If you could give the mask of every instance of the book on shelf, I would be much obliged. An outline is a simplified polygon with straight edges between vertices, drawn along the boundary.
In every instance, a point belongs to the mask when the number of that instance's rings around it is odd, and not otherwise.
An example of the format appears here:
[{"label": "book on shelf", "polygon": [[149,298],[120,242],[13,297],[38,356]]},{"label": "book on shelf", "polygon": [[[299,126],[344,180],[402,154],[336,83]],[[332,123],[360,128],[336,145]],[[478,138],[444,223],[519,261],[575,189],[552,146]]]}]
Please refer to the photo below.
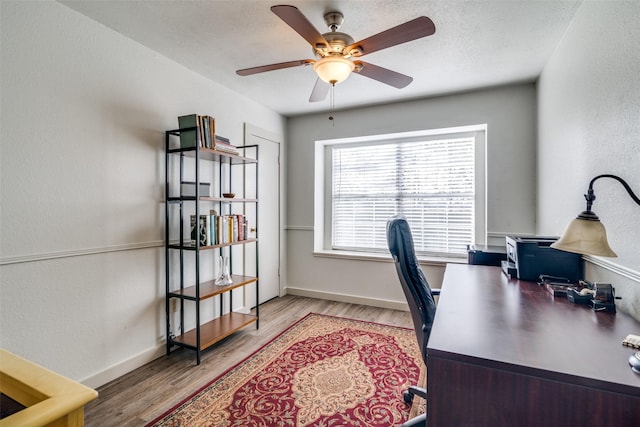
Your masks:
[{"label": "book on shelf", "polygon": [[198,115],[194,114],[179,116],[178,121],[179,127],[180,129],[195,128],[195,129],[187,131],[180,131],[180,148],[188,148],[197,146],[201,146],[201,133],[199,124],[200,120]]},{"label": "book on shelf", "polygon": [[202,127],[203,131],[204,139],[204,147],[207,148],[211,148],[212,144],[212,140],[210,130],[209,116],[201,116]]},{"label": "book on shelf", "polygon": [[213,209],[209,215],[200,215],[200,221],[196,220],[196,215],[190,215],[190,227],[191,245],[195,246],[197,238],[201,247],[206,246],[226,244],[247,240],[248,220],[241,214],[219,215]]},{"label": "book on shelf", "polygon": [[247,221],[243,214],[219,215],[214,211],[211,212],[209,224],[211,228],[208,231],[210,238],[210,242],[214,245],[230,243],[246,240]]},{"label": "book on shelf", "polygon": [[240,150],[235,146],[231,144],[228,138],[219,135],[215,135],[214,144],[214,150],[220,151],[231,154],[238,155]]},{"label": "book on shelf", "polygon": [[189,148],[194,147],[207,148],[233,155],[240,155],[239,149],[230,142],[229,138],[216,134],[215,119],[214,117],[206,115],[191,114],[178,117],[179,129],[196,128],[188,131],[181,131],[180,136],[180,144],[181,148]]},{"label": "book on shelf", "polygon": [[206,116],[209,124],[209,129],[208,133],[209,143],[207,148],[213,148],[215,144],[214,142],[215,134],[215,120],[214,118],[210,116]]},{"label": "book on shelf", "polygon": [[190,220],[191,239],[194,244],[198,240],[200,246],[207,246],[212,244],[211,242],[209,230],[210,230],[210,215],[200,215],[199,221],[196,219],[196,215],[191,215]]},{"label": "book on shelf", "polygon": [[183,131],[180,134],[180,144],[181,148],[188,148],[196,146],[202,148],[213,148],[215,144],[215,118],[207,115],[190,114],[190,115],[179,116],[178,119],[179,128],[182,129],[191,128],[195,127],[195,130]]}]

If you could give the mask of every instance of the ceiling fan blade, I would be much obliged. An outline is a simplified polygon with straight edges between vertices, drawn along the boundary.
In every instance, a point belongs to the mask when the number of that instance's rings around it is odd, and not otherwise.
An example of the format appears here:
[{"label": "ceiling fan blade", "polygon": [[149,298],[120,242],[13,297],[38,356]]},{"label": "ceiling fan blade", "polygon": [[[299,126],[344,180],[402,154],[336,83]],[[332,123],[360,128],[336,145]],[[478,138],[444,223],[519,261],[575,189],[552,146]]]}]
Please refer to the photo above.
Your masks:
[{"label": "ceiling fan blade", "polygon": [[271,7],[272,12],[278,16],[286,23],[306,40],[314,48],[319,47],[328,47],[328,44],[322,35],[300,11],[296,7],[287,5],[277,5]]},{"label": "ceiling fan blade", "polygon": [[330,89],[330,84],[318,78],[315,84],[308,102],[319,102],[325,100],[328,93]]},{"label": "ceiling fan blade", "polygon": [[357,73],[364,76],[381,82],[399,89],[403,88],[410,84],[413,80],[413,78],[409,76],[375,65],[361,61],[354,61],[356,64],[361,66],[360,70]]},{"label": "ceiling fan blade", "polygon": [[346,51],[349,52],[356,48],[360,50],[361,54],[360,56],[424,37],[429,36],[435,33],[435,25],[431,19],[424,16],[422,16],[362,40],[353,44],[346,48]]},{"label": "ceiling fan blade", "polygon": [[236,73],[241,76],[246,76],[259,73],[276,70],[295,67],[310,64],[314,62],[313,60],[297,60],[295,61],[291,61],[260,66],[237,70]]}]

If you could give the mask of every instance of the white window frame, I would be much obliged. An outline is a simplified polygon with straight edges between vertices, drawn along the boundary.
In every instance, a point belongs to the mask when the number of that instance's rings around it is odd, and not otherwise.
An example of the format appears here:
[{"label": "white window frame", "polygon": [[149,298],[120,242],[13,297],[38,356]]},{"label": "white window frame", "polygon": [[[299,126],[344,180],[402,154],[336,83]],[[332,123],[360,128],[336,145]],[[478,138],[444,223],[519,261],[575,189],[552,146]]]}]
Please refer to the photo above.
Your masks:
[{"label": "white window frame", "polygon": [[[356,144],[376,142],[391,140],[395,142],[423,137],[427,139],[443,138],[455,138],[473,135],[475,139],[475,238],[475,245],[486,245],[487,237],[487,219],[486,158],[487,124],[474,125],[415,131],[323,140],[315,141],[314,200],[314,255],[320,256],[375,259],[388,258],[388,253],[358,252],[331,249],[331,225],[332,221],[331,190],[331,147],[343,144]],[[462,257],[440,256],[419,257],[424,260],[431,259],[435,261],[460,258]]]}]

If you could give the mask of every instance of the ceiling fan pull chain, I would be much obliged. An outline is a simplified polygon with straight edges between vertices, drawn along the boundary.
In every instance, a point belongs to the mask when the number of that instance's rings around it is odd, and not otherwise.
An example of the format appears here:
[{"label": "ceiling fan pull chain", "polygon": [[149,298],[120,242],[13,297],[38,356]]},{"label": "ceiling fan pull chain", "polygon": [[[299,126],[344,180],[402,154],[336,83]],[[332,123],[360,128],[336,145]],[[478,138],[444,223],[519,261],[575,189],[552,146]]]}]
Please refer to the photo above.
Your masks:
[{"label": "ceiling fan pull chain", "polygon": [[333,127],[335,127],[335,123],[333,115],[334,111],[334,105],[335,107],[334,100],[334,95],[335,83],[331,83],[330,94],[330,113],[329,120],[333,122],[332,123]]}]

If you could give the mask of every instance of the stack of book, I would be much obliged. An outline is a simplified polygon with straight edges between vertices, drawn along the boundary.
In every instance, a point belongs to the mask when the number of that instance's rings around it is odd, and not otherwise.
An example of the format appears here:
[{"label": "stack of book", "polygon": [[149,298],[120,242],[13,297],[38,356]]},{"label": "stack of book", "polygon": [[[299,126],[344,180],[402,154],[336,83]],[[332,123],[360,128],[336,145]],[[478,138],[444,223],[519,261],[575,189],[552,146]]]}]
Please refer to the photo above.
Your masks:
[{"label": "stack of book", "polygon": [[191,231],[191,238],[194,245],[198,238],[201,246],[208,246],[229,243],[246,240],[248,227],[246,218],[242,214],[218,215],[214,210],[208,215],[200,215],[200,219],[198,222],[195,215],[191,215],[190,219]]},{"label": "stack of book", "polygon": [[[223,137],[215,134],[215,120],[212,116],[193,114],[178,117],[178,122],[180,130],[180,144],[181,148],[187,148],[194,147],[207,148],[231,154],[238,155],[239,151],[237,147],[231,144],[228,138]],[[190,129],[184,131],[181,129]]]},{"label": "stack of book", "polygon": [[216,150],[236,155],[240,154],[238,148],[230,143],[229,139],[215,134],[215,142],[214,149]]}]

